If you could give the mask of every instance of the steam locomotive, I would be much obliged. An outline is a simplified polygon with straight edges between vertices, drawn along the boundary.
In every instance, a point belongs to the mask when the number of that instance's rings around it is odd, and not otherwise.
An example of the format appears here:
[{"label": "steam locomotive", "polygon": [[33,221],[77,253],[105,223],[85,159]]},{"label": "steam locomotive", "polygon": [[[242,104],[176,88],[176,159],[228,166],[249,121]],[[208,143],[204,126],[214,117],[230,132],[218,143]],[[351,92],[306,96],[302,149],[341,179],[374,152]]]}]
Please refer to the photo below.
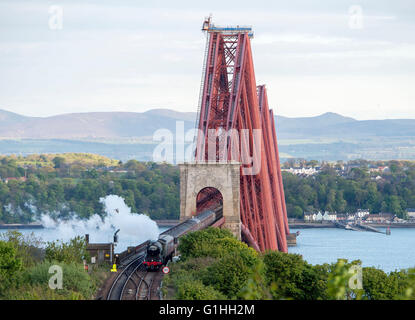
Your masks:
[{"label": "steam locomotive", "polygon": [[157,270],[170,259],[171,259],[175,248],[174,238],[169,235],[161,235],[157,241],[153,241],[148,244],[146,250],[146,256],[143,263],[148,271],[151,270]]},{"label": "steam locomotive", "polygon": [[222,217],[222,205],[214,210],[207,210],[198,215],[179,224],[160,234],[159,239],[155,241],[151,241],[147,244],[145,257],[143,263],[147,270],[148,271],[158,270],[170,260],[171,260],[177,246],[179,237],[187,233],[205,228],[209,226]]}]

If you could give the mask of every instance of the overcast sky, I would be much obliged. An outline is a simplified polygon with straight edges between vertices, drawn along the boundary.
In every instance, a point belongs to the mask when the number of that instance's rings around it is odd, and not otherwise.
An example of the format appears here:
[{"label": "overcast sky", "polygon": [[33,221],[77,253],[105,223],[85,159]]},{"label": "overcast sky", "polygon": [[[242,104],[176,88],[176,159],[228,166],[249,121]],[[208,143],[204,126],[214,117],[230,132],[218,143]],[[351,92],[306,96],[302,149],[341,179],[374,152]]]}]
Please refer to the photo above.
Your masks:
[{"label": "overcast sky", "polygon": [[[334,112],[360,119],[415,118],[415,4],[414,0],[390,1],[383,0],[349,1],[339,0],[241,1],[199,1],[79,0],[44,1],[0,0],[0,108],[25,115],[44,116],[74,112],[107,111],[132,111],[141,112],[154,108],[168,108],[180,111],[196,111],[200,84],[205,37],[200,30],[203,18],[211,13],[216,25],[252,25],[255,35],[252,44],[257,83],[267,85],[270,105],[276,114],[292,117],[317,115],[326,112]],[[63,11],[63,19],[59,20],[60,7]]]}]

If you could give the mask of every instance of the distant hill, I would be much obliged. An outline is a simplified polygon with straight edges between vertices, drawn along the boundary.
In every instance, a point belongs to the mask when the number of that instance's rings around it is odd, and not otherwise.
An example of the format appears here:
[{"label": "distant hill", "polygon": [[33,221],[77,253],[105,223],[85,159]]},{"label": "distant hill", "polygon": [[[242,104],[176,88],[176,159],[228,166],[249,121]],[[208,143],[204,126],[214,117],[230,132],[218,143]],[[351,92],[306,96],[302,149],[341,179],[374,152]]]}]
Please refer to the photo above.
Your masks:
[{"label": "distant hill", "polygon": [[[195,126],[196,112],[181,112],[165,109],[154,109],[143,113],[129,112],[98,112],[65,114],[48,117],[32,117],[24,116],[8,111],[0,110],[0,154],[14,154],[23,155],[45,153],[93,153],[124,161],[131,159],[146,161],[153,160],[154,147],[159,143],[153,140],[153,135],[157,129],[167,129],[174,133],[176,132],[176,121],[183,121],[185,132]],[[325,113],[319,116],[294,118],[279,116],[275,117],[281,159],[298,158],[321,160],[346,160],[362,158],[370,160],[415,159],[415,120],[406,119],[361,121],[334,113]]]},{"label": "distant hill", "polygon": [[28,119],[35,119],[33,118],[27,117],[11,112],[3,110],[0,109],[0,125],[1,127],[11,125],[18,123],[21,123]]},{"label": "distant hill", "polygon": [[325,113],[319,116],[302,118],[289,118],[280,116],[276,116],[277,130],[280,137],[285,139],[323,137],[329,138],[350,139],[381,137],[415,136],[415,119],[399,119],[377,120],[363,120],[361,121],[334,113]]},{"label": "distant hill", "polygon": [[[7,139],[108,139],[144,137],[151,137],[157,129],[165,128],[175,132],[176,128],[176,120],[184,121],[185,131],[194,127],[196,113],[190,112],[181,112],[165,109],[155,109],[143,113],[129,112],[98,112],[65,114],[48,117],[27,117],[8,111],[0,110],[0,138]],[[415,120],[406,119],[386,120],[373,120],[361,121],[334,113],[327,113],[314,117],[291,118],[280,116],[275,116],[278,138],[283,139],[337,138],[346,139],[386,137],[415,137]]]},{"label": "distant hill", "polygon": [[0,109],[0,138],[7,138],[14,139],[18,138],[35,139],[83,139],[106,138],[114,139],[119,138],[152,136],[157,129],[166,128],[174,132],[176,125],[175,120],[184,120],[186,129],[194,127],[194,114],[182,113],[169,110],[156,109],[144,113],[124,112],[102,112],[80,113],[66,114],[48,117],[26,117]]},{"label": "distant hill", "polygon": [[304,117],[292,118],[281,116],[277,116],[275,117],[280,127],[284,131],[288,131],[294,129],[298,129],[298,127],[308,128],[312,128],[330,125],[334,125],[346,123],[354,123],[358,121],[358,120],[340,115],[332,112],[328,112],[321,115],[313,117]]}]

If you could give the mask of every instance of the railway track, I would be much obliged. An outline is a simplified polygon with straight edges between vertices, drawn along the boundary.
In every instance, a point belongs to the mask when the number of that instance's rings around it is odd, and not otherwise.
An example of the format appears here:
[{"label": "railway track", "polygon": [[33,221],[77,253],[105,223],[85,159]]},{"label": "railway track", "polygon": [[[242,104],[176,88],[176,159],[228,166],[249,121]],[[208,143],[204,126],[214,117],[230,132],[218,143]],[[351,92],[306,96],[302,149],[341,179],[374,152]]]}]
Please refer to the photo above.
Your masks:
[{"label": "railway track", "polygon": [[130,262],[123,269],[117,276],[113,282],[107,296],[107,300],[144,300],[159,299],[158,290],[159,286],[158,284],[162,278],[161,272],[147,272],[143,264],[144,255],[142,255]]},{"label": "railway track", "polygon": [[117,276],[113,282],[107,296],[107,300],[122,300],[124,293],[129,282],[131,281],[132,277],[141,266],[144,259],[144,253],[132,261],[127,264],[123,269]]},{"label": "railway track", "polygon": [[126,285],[123,291],[122,296],[122,300],[147,300],[158,299],[158,292],[160,276],[161,272],[147,272],[142,264],[131,276]]},{"label": "railway track", "polygon": [[[143,262],[146,253],[147,246],[151,241],[147,241],[135,247],[128,249],[117,256],[121,261],[119,268],[120,270],[111,284],[106,297],[107,300],[142,300],[159,299],[159,288],[161,280],[164,275],[160,272],[146,272]],[[213,224],[222,217],[222,205],[212,210],[207,210],[190,219],[187,220],[165,231],[160,235],[169,236],[163,239],[164,243],[169,245],[167,255],[161,258],[164,260],[169,258],[173,254],[174,248],[177,244],[176,240],[187,233],[201,229]]]},{"label": "railway track", "polygon": [[159,270],[158,272],[148,272],[146,277],[145,280],[148,285],[147,288],[148,290],[146,295],[144,295],[146,300],[160,300],[160,284],[162,280],[163,276],[163,272]]},{"label": "railway track", "polygon": [[141,277],[139,284],[136,289],[135,296],[135,300],[151,300],[151,289],[153,284],[153,280],[151,274],[153,273],[145,272]]}]

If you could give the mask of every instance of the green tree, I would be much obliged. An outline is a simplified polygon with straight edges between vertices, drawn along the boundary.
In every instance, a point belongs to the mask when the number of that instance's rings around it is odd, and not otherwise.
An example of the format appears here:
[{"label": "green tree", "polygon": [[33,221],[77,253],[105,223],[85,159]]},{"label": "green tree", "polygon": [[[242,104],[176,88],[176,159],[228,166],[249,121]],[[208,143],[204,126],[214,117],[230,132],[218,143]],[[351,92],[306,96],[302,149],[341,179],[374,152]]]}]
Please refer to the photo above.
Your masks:
[{"label": "green tree", "polygon": [[354,273],[352,267],[356,265],[361,266],[361,260],[355,260],[350,263],[345,259],[338,259],[337,262],[330,265],[323,265],[322,268],[326,271],[327,275],[327,298],[334,300],[351,300],[355,299],[360,300],[363,293],[361,289],[354,289],[350,288],[349,283]]},{"label": "green tree", "polygon": [[86,248],[86,243],[84,237],[76,236],[67,243],[58,240],[50,242],[48,242],[45,251],[45,256],[46,260],[51,261],[55,261],[69,263],[76,262],[80,263],[83,259],[87,259],[88,255]]},{"label": "green tree", "polygon": [[363,286],[365,293],[365,297],[372,300],[389,300],[394,298],[397,294],[399,289],[396,285],[396,277],[389,277],[384,271],[371,267],[364,267],[363,270]]},{"label": "green tree", "polygon": [[272,293],[274,298],[280,299],[287,298],[302,300],[311,300],[324,299],[326,296],[326,288],[324,274],[317,268],[315,268],[304,261],[300,255],[295,254],[291,254],[275,251],[269,251],[264,255],[263,259],[265,266],[265,277],[269,286],[273,285],[277,287]]},{"label": "green tree", "polygon": [[250,266],[244,261],[243,257],[236,252],[233,252],[228,255],[220,259],[207,268],[203,278],[203,283],[211,286],[224,294],[229,298],[235,297],[238,293],[246,284],[248,279],[252,272],[252,266]]},{"label": "green tree", "polygon": [[17,251],[13,244],[4,241],[0,241],[0,296],[4,294],[7,287],[15,285],[15,280],[18,273],[22,268],[22,263],[21,259],[17,257]]},{"label": "green tree", "polygon": [[181,237],[179,245],[179,250],[183,259],[207,256],[211,256],[212,254],[217,256],[222,255],[222,248],[217,248],[212,245],[221,239],[232,239],[233,237],[232,233],[229,230],[209,227],[203,230],[197,232],[193,232]]},{"label": "green tree", "polygon": [[222,293],[214,289],[213,287],[204,285],[201,280],[190,280],[185,282],[181,282],[178,286],[177,291],[176,298],[180,300],[221,300],[227,298]]},{"label": "green tree", "polygon": [[30,285],[35,286],[45,286],[48,282],[51,276],[48,269],[53,265],[59,265],[62,269],[63,275],[62,294],[69,296],[74,293],[80,293],[76,298],[85,299],[91,299],[96,289],[95,284],[89,275],[83,268],[82,264],[74,262],[50,261],[47,260],[34,266],[28,270],[26,276]]},{"label": "green tree", "polygon": [[28,267],[32,266],[38,262],[42,260],[44,255],[41,247],[43,243],[40,239],[35,237],[34,233],[24,236],[21,232],[14,230],[10,230],[0,235],[0,240],[3,240],[14,247],[16,251],[16,257],[21,260],[23,267]]},{"label": "green tree", "polygon": [[63,167],[65,163],[65,158],[57,156],[52,159],[53,165],[54,163],[54,168],[57,169],[63,168]]}]

